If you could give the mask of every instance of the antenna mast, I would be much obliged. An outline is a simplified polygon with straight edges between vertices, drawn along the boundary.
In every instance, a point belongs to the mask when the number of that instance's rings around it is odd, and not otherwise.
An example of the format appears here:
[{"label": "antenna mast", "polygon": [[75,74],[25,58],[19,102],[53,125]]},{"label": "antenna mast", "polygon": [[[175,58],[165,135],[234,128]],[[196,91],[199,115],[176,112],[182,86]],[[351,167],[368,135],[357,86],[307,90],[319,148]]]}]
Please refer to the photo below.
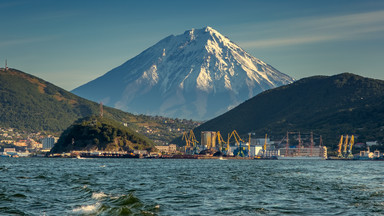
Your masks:
[{"label": "antenna mast", "polygon": [[301,144],[301,135],[299,131],[298,140],[298,156],[300,156]]},{"label": "antenna mast", "polygon": [[104,103],[100,102],[100,116],[102,119],[103,115],[103,104]]},{"label": "antenna mast", "polygon": [[310,150],[310,156],[313,156],[314,140],[313,139],[313,132],[311,132],[311,136],[310,139],[311,143]]},{"label": "antenna mast", "polygon": [[289,156],[288,155],[289,141],[289,133],[287,130],[286,139],[286,148],[285,157]]}]

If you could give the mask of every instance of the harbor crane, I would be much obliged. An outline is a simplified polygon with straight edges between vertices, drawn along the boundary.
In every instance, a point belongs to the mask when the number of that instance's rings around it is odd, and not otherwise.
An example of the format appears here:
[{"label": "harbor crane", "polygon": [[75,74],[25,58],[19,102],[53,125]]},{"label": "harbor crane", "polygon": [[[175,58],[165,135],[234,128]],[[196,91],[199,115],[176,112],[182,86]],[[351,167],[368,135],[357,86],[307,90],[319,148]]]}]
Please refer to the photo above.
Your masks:
[{"label": "harbor crane", "polygon": [[338,145],[338,157],[341,158],[342,156],[341,150],[342,148],[343,140],[343,136],[342,134]]},{"label": "harbor crane", "polygon": [[263,148],[263,156],[266,157],[267,156],[266,153],[267,139],[267,134],[265,134],[265,138]]},{"label": "harbor crane", "polygon": [[186,144],[185,146],[186,150],[188,148],[190,148],[189,138],[188,137],[188,133],[185,131],[184,131],[182,136],[182,140],[185,140]]},{"label": "harbor crane", "polygon": [[234,130],[229,134],[228,133],[228,138],[227,145],[229,149],[229,146],[230,140],[233,136],[235,140],[238,147],[235,151],[234,154],[234,155],[238,156],[245,157],[248,155],[248,152],[244,152],[244,150],[241,145],[241,143],[246,143],[241,138],[237,132],[238,131]]},{"label": "harbor crane", "polygon": [[349,138],[347,134],[346,137],[344,141],[344,149],[343,154],[344,152],[343,156],[344,154],[344,158],[347,154],[348,138]]},{"label": "harbor crane", "polygon": [[[221,153],[222,151],[225,155],[229,150],[229,147],[227,143],[224,140],[220,132],[221,131],[217,131],[217,135],[218,143],[220,147],[219,146]],[[224,144],[222,143],[227,144],[226,147],[223,145]]]},{"label": "harbor crane", "polygon": [[196,139],[195,135],[194,134],[193,130],[190,130],[189,136],[189,140],[191,144],[192,143],[193,150],[193,154],[198,154],[199,152],[199,148],[197,144],[199,143]]},{"label": "harbor crane", "polygon": [[184,132],[182,138],[182,139],[186,141],[186,145],[185,147],[186,151],[192,151],[193,154],[198,154],[199,152],[198,141],[197,141],[195,136],[193,130],[189,130],[189,136],[187,132]]},{"label": "harbor crane", "polygon": [[[338,158],[346,158],[351,159],[353,158],[352,149],[352,148],[354,144],[354,135],[351,135],[350,139],[348,141],[349,135],[346,135],[345,138],[344,142],[343,140],[343,135],[341,135],[341,136],[338,147]],[[343,148],[343,153],[342,151]]]},{"label": "harbor crane", "polygon": [[354,144],[354,135],[352,135],[350,141],[349,145],[348,158],[351,158],[349,159],[353,158],[352,149],[352,148]]},{"label": "harbor crane", "polygon": [[228,139],[228,144],[232,136],[233,137],[234,137],[235,140],[237,145],[239,146],[240,144],[240,142],[244,142],[239,135],[236,130],[234,130],[229,134]]}]

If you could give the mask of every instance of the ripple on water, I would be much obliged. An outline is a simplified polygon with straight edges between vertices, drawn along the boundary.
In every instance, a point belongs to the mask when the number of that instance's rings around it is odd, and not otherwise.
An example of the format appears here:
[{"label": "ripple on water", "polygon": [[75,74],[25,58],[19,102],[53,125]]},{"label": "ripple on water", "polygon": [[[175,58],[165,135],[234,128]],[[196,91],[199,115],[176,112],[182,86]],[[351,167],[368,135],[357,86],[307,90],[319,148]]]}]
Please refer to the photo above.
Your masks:
[{"label": "ripple on water", "polygon": [[23,199],[27,198],[27,196],[23,194],[19,193],[15,193],[17,194],[13,194],[11,197],[19,198],[23,198]]},{"label": "ripple on water", "polygon": [[10,207],[0,207],[0,213],[4,213],[4,215],[19,215],[23,216],[24,215],[29,215],[24,212],[20,210]]},{"label": "ripple on water", "polygon": [[300,215],[379,215],[384,213],[383,169],[381,163],[353,163],[341,161],[229,161],[201,160],[126,160],[112,159],[88,160],[19,158],[21,159],[1,159],[0,172],[0,215],[40,215],[44,213],[49,215],[105,215],[134,214],[191,215],[282,215],[287,214]]}]

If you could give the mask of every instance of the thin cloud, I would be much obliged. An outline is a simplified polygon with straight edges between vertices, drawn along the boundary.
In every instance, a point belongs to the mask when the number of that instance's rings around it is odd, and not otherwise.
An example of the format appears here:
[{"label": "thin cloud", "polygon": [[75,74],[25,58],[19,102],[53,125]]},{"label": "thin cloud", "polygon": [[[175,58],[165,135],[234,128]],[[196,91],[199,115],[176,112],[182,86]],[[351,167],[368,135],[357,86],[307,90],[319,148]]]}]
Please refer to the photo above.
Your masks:
[{"label": "thin cloud", "polygon": [[250,41],[240,41],[239,44],[244,48],[289,46],[301,44],[315,43],[345,39],[360,39],[369,36],[375,36],[377,33],[384,32],[384,11],[376,11],[372,12],[362,13],[330,17],[306,17],[298,19],[294,19],[277,22],[266,23],[253,26],[254,29],[263,29],[263,31],[257,33],[262,38]]},{"label": "thin cloud", "polygon": [[370,12],[354,14],[325,18],[321,19],[320,18],[318,22],[314,21],[310,22],[317,25],[318,25],[327,29],[328,28],[344,28],[359,27],[363,27],[367,25],[379,25],[383,26],[384,15],[384,11],[376,11],[374,12]]},{"label": "thin cloud", "polygon": [[303,37],[282,38],[269,39],[252,41],[245,42],[241,42],[241,47],[247,47],[245,48],[256,47],[258,48],[263,47],[270,47],[287,46],[301,44],[318,42],[331,40],[335,39],[334,37],[330,36],[307,36]]},{"label": "thin cloud", "polygon": [[2,47],[13,46],[26,44],[40,42],[50,40],[54,37],[37,37],[35,38],[28,38],[14,39],[3,41],[0,42],[0,47]]}]

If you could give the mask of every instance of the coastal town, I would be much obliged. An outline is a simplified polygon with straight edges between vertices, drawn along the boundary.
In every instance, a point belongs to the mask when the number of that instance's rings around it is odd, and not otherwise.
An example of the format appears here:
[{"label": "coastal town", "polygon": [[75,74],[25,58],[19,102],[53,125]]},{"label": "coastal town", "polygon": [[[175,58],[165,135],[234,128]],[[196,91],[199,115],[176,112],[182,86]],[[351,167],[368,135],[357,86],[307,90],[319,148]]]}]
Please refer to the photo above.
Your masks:
[{"label": "coastal town", "polygon": [[[59,133],[37,132],[30,132],[14,128],[0,127],[0,156],[7,157],[27,157],[38,156],[43,157],[53,148],[54,144],[59,140]],[[149,126],[145,125],[136,129],[136,132],[144,134],[153,140],[157,147],[158,145],[161,153],[164,148],[160,146],[169,146],[168,140],[172,137],[176,137],[176,134],[180,134],[185,131],[182,127],[186,125],[188,129],[199,126],[201,123],[196,121],[181,119],[173,119],[160,116],[142,116],[151,119],[152,121],[159,122],[159,124]],[[161,128],[160,123],[164,124],[166,126]],[[128,127],[127,123],[123,123],[124,127]]]},{"label": "coastal town", "polygon": [[[209,136],[205,136],[207,132],[202,133],[202,139],[197,147],[197,141],[194,145],[192,140],[186,140],[186,146],[178,146],[175,144],[155,145],[155,151],[149,152],[145,150],[119,151],[102,151],[98,150],[90,151],[75,151],[59,154],[48,154],[57,142],[59,137],[42,132],[30,133],[12,128],[0,128],[0,156],[3,157],[70,157],[117,158],[191,158],[192,155],[197,159],[206,159],[215,156],[224,156],[213,154],[216,152],[223,152],[232,157],[239,156],[239,150],[247,155],[242,158],[261,158],[268,154],[268,158],[275,156],[280,158],[295,157],[316,157],[324,159],[328,158],[327,148],[321,145],[313,146],[313,144],[304,142],[299,140],[299,146],[293,146],[277,141],[270,140],[270,138],[250,138],[248,142],[238,143],[232,143],[229,147],[229,141],[221,143],[217,138],[216,132],[210,132]],[[350,145],[350,152],[352,155],[352,145],[354,149],[354,156],[360,158],[374,159],[383,158],[378,149],[381,145],[376,141],[370,141],[365,143],[359,142]],[[343,148],[347,149],[347,143]],[[371,147],[374,151],[370,152]],[[228,145],[227,147],[222,144]]]},{"label": "coastal town", "polygon": [[50,150],[58,140],[56,136],[42,132],[30,133],[12,128],[0,128],[0,156],[9,157],[16,157],[39,156],[45,156],[46,153],[50,151]]}]

